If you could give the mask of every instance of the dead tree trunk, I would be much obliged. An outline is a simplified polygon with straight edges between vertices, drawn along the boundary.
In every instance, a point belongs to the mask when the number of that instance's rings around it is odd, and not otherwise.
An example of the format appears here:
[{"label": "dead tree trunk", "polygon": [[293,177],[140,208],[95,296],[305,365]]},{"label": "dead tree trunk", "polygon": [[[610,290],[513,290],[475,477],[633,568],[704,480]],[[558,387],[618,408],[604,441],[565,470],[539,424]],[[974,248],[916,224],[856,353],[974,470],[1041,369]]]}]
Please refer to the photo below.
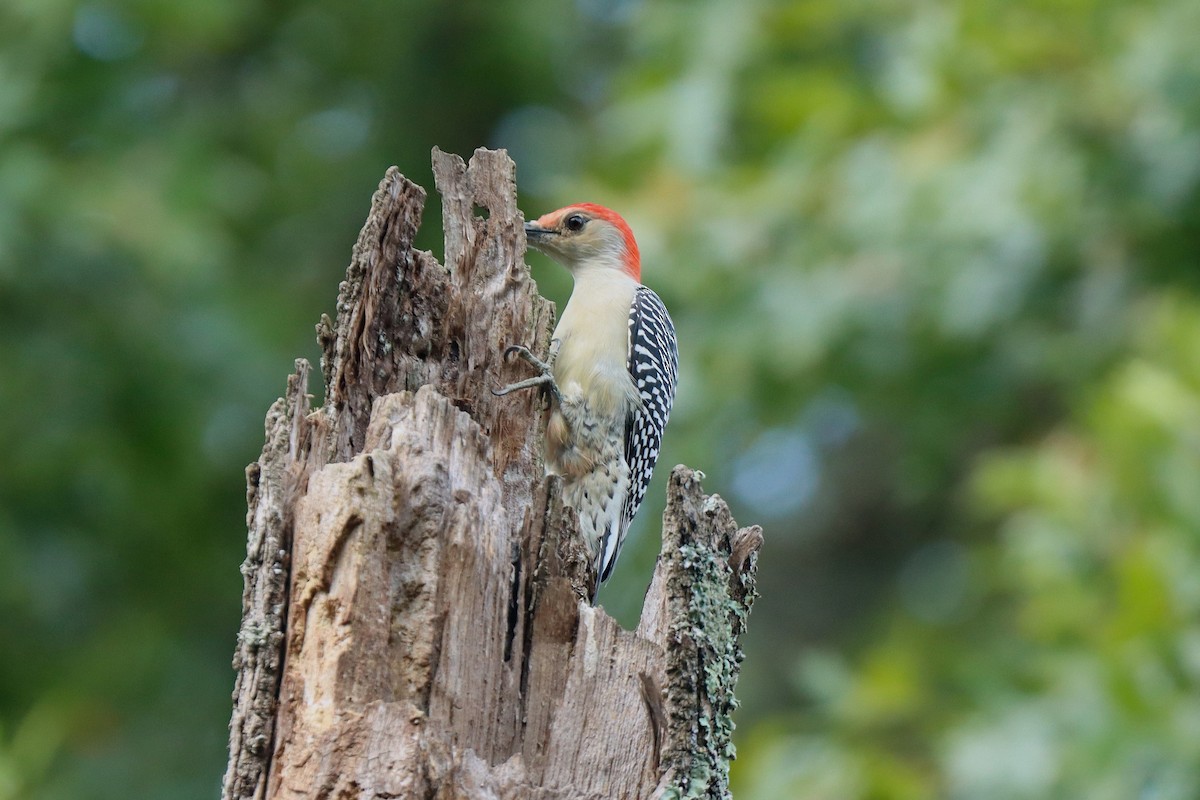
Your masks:
[{"label": "dead tree trunk", "polygon": [[624,631],[601,609],[579,602],[587,581],[570,513],[562,511],[555,481],[544,478],[541,460],[542,402],[534,391],[497,398],[488,389],[513,377],[501,354],[513,342],[545,354],[553,324],[553,305],[539,296],[524,261],[523,217],[516,206],[513,162],[503,152],[477,151],[471,162],[434,150],[434,173],[443,201],[446,267],[412,246],[426,194],[392,168],[379,186],[338,296],[336,320],[318,325],[325,385],[325,405],[310,409],[308,363],[299,360],[284,395],[269,411],[263,455],[247,469],[249,534],[242,622],[234,664],[237,674],[224,798],[585,798],[726,797],[733,693],[741,656],[739,642],[753,598],[759,527],[738,529],[723,500],[701,494],[699,473],[677,466],[670,477],[662,550],[637,631]]}]

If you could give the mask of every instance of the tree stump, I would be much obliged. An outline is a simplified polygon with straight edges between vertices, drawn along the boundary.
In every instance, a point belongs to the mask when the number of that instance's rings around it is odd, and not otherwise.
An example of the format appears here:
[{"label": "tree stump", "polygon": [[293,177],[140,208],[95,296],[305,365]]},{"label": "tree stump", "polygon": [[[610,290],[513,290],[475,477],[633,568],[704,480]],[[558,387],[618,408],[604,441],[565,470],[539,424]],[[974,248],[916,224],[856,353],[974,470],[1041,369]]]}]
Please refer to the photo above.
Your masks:
[{"label": "tree stump", "polygon": [[497,398],[489,390],[514,376],[502,353],[513,342],[546,354],[554,319],[553,304],[540,297],[526,265],[522,214],[516,206],[515,166],[503,151],[478,150],[469,163],[434,149],[434,174],[443,202],[445,266],[412,246],[426,194],[392,167],[381,182],[340,290],[335,318],[318,324],[326,402],[313,410],[307,392],[310,368],[302,359],[266,418],[266,442],[259,460],[247,469],[249,532],[228,768],[223,798],[572,798],[727,797],[735,682],[742,657],[739,642],[752,601],[761,528],[738,528],[723,500],[702,494],[698,472],[677,466],[670,476],[661,552],[637,631],[624,631],[602,610],[581,602],[589,580],[571,512],[562,510],[557,480],[544,477],[542,461],[543,399],[534,391]]}]

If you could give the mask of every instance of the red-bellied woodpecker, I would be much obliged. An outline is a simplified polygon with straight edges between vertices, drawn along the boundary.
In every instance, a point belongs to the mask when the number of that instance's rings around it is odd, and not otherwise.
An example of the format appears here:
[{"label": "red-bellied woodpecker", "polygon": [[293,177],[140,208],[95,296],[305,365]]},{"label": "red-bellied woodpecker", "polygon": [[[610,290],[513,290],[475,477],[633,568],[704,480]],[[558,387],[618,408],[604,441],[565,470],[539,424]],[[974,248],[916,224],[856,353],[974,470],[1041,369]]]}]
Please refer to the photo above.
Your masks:
[{"label": "red-bellied woodpecker", "polygon": [[617,213],[595,204],[576,204],[545,215],[524,227],[529,244],[564,265],[574,277],[574,288],[553,335],[548,364],[520,345],[508,348],[540,371],[541,375],[498,390],[497,395],[535,386],[547,386],[551,396],[551,412],[546,433],[546,472],[563,477],[563,502],[576,510],[582,534],[590,547],[597,580],[592,595],[611,573],[631,521],[643,500],[654,468],[676,389],[678,355],[675,328],[659,296],[640,283],[639,250],[630,228]]}]

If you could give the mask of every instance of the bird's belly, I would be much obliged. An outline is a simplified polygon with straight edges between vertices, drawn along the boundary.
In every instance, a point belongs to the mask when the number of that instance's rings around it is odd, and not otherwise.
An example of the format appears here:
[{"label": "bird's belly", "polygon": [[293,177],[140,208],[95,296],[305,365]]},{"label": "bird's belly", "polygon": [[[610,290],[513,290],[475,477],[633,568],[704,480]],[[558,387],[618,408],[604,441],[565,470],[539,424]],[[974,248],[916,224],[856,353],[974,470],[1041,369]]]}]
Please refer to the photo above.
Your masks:
[{"label": "bird's belly", "polygon": [[624,427],[637,395],[633,383],[622,364],[618,372],[600,362],[592,364],[590,369],[574,370],[558,361],[555,366],[556,379],[563,401],[552,410],[546,431],[546,465],[548,473],[563,476],[567,481],[576,480],[593,470],[597,465],[623,459]]}]

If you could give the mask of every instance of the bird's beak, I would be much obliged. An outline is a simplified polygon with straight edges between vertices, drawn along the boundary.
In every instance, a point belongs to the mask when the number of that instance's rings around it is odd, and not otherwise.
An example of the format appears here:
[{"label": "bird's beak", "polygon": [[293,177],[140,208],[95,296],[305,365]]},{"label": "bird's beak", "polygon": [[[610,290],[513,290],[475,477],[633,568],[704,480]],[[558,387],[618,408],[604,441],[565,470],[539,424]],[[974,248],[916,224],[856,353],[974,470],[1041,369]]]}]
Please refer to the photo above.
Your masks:
[{"label": "bird's beak", "polygon": [[532,246],[536,247],[541,243],[546,241],[555,234],[555,231],[542,227],[535,222],[526,222],[524,228],[528,243]]}]

